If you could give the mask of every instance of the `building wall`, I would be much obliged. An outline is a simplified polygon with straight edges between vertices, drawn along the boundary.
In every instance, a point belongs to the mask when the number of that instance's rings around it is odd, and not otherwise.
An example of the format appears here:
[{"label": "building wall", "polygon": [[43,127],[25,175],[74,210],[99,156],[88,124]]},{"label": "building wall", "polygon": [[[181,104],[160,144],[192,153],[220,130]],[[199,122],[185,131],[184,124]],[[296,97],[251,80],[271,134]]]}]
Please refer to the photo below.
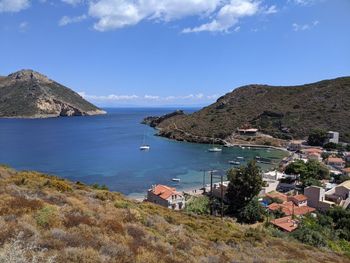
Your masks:
[{"label": "building wall", "polygon": [[304,189],[304,194],[308,199],[308,206],[312,207],[313,208],[319,208],[319,202],[325,200],[325,191],[323,188],[314,186],[311,186]]},{"label": "building wall", "polygon": [[169,208],[171,208],[168,200],[165,200],[156,195],[151,191],[148,191],[147,197],[147,201],[163,206]]},{"label": "building wall", "polygon": [[335,189],[335,194],[340,196],[344,199],[348,198],[349,196],[349,191],[350,193],[349,189],[343,186],[337,186]]}]

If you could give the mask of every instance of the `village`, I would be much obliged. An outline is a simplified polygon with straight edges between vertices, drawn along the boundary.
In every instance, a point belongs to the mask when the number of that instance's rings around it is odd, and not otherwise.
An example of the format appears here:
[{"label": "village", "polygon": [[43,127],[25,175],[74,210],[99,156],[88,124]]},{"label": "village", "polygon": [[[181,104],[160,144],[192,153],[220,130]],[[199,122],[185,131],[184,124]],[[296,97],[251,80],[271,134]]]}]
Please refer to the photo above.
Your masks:
[{"label": "village", "polygon": [[[290,233],[296,230],[305,216],[317,217],[316,213],[323,214],[336,207],[346,210],[350,203],[350,154],[348,145],[339,143],[339,132],[329,131],[320,136],[318,133],[309,135],[308,140],[291,140],[288,145],[289,156],[283,159],[276,169],[260,173],[263,184],[257,197],[261,206],[265,211],[265,221],[270,225],[286,233]],[[146,201],[151,202],[175,210],[183,210],[195,198],[202,195],[208,197],[209,210],[211,215],[224,216],[224,207],[228,204],[227,193],[230,182],[221,176],[214,177],[222,179],[217,182],[213,182],[213,175],[211,171],[211,184],[207,184],[201,189],[184,192],[179,192],[175,188],[164,185],[155,185],[148,191]],[[217,203],[213,210],[213,203]]]}]

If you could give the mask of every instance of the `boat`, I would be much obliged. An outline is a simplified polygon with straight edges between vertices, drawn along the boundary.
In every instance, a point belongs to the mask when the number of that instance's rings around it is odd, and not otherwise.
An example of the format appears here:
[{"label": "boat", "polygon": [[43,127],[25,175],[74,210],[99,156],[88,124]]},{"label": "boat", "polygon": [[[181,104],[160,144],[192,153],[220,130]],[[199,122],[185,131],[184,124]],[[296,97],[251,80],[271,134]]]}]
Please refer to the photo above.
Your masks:
[{"label": "boat", "polygon": [[229,164],[234,165],[238,165],[242,164],[238,161],[234,161],[233,160],[229,161]]},{"label": "boat", "polygon": [[244,157],[238,156],[237,159],[244,159]]},{"label": "boat", "polygon": [[143,144],[138,148],[142,151],[146,151],[150,150],[150,145],[146,144],[145,141],[146,141],[145,132],[143,138]]},{"label": "boat", "polygon": [[148,145],[141,145],[140,148],[141,151],[145,151],[150,150],[150,146]]},{"label": "boat", "polygon": [[222,152],[222,149],[217,147],[214,147],[207,150],[210,152]]},{"label": "boat", "polygon": [[180,182],[180,178],[172,178],[172,181],[175,182]]},{"label": "boat", "polygon": [[214,146],[214,137],[213,139],[212,148],[209,148],[208,151],[211,152],[222,152],[222,148],[221,148]]}]

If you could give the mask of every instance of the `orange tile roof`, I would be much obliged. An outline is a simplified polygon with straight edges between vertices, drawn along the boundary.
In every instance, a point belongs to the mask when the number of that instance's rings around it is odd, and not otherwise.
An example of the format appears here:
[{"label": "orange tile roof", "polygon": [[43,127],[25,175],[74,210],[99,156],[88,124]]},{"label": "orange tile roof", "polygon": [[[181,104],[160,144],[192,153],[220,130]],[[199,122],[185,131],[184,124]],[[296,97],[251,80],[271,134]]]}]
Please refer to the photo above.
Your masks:
[{"label": "orange tile roof", "polygon": [[308,149],[303,149],[303,152],[310,154],[311,153],[316,153],[320,154],[323,153],[323,150],[319,148],[306,148]]},{"label": "orange tile roof", "polygon": [[265,196],[269,198],[275,198],[280,200],[284,202],[287,201],[287,195],[284,194],[279,192],[270,192],[272,193],[267,193]]},{"label": "orange tile roof", "polygon": [[343,172],[350,173],[350,167],[346,168],[345,169],[344,167]]},{"label": "orange tile roof", "polygon": [[294,216],[295,215],[303,215],[309,213],[310,213],[316,210],[315,208],[312,208],[308,206],[296,206],[292,203],[294,202],[289,201],[282,204],[273,203],[268,206],[269,210],[274,211],[281,209],[283,213],[287,216],[292,215],[294,211]]},{"label": "orange tile roof", "polygon": [[169,187],[164,185],[159,185],[161,184],[157,185],[151,190],[155,195],[157,195],[163,199],[167,200],[171,195],[181,195],[180,193],[176,191],[176,188]]},{"label": "orange tile roof", "polygon": [[304,195],[300,194],[299,195],[291,196],[287,199],[294,200],[292,199],[299,201],[297,202],[307,201],[308,198]]},{"label": "orange tile roof", "polygon": [[327,162],[338,163],[345,163],[345,162],[342,158],[334,157],[329,157],[327,160]]},{"label": "orange tile roof", "polygon": [[279,218],[271,221],[271,223],[280,228],[288,232],[291,232],[298,228],[298,222],[297,220],[293,220],[291,216],[287,216],[285,217]]}]

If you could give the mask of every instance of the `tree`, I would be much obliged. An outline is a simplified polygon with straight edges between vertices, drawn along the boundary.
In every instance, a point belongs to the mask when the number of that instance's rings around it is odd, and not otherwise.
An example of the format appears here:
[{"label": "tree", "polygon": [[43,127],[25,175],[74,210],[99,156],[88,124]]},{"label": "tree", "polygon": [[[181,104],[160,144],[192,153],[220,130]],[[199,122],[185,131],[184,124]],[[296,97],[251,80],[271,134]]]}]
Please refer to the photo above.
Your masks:
[{"label": "tree", "polygon": [[241,167],[237,169],[233,169],[229,170],[227,175],[230,182],[227,190],[226,197],[229,205],[228,210],[229,213],[236,216],[241,212],[244,207],[246,207],[251,200],[258,195],[262,188],[263,184],[260,168],[257,166],[255,161],[250,161],[246,167]]},{"label": "tree", "polygon": [[336,150],[338,147],[338,145],[336,143],[330,142],[325,144],[324,145],[323,147],[328,151],[332,150]]},{"label": "tree", "polygon": [[265,210],[264,209],[256,197],[255,197],[244,207],[238,215],[238,221],[242,223],[253,224],[257,222],[262,222],[264,219]]},{"label": "tree", "polygon": [[300,160],[296,160],[298,161],[292,163],[287,166],[285,172],[288,174],[299,174],[300,176],[300,180],[304,188],[305,187],[312,185],[320,186],[320,184],[319,180],[327,179],[331,178],[330,177],[329,169],[326,166],[321,163],[317,161],[311,160],[306,163]]},{"label": "tree", "polygon": [[319,129],[315,129],[309,134],[308,139],[308,144],[312,146],[323,146],[327,138],[327,134],[326,131]]}]

